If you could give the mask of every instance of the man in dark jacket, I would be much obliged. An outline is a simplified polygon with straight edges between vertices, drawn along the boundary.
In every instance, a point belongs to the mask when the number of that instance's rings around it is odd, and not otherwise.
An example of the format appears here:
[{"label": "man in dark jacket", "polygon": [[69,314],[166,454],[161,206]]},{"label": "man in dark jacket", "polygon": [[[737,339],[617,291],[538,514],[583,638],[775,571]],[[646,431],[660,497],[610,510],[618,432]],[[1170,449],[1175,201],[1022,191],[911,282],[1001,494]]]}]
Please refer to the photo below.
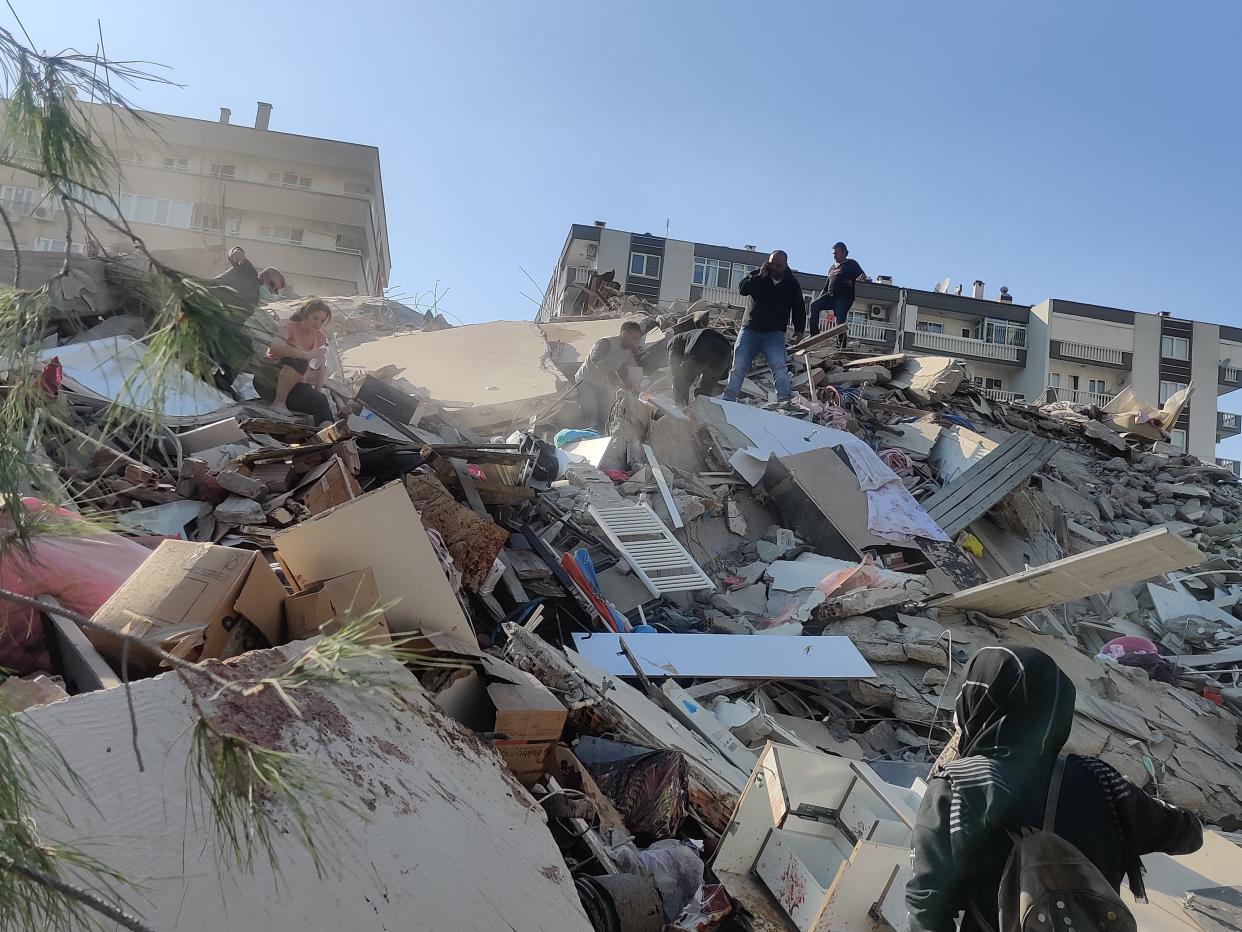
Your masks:
[{"label": "man in dark jacket", "polygon": [[[1012,849],[1011,831],[1042,825],[1053,768],[1073,726],[1075,686],[1048,655],[1032,647],[985,647],[974,655],[964,670],[955,709],[958,730],[956,755],[947,753],[934,765],[921,805],[913,836],[913,873],[906,890],[910,932],[956,932],[955,915],[965,910],[960,932],[979,932],[979,916],[994,930],[998,926],[998,894],[1003,870]],[[1151,853],[1186,854],[1202,846],[1202,828],[1196,816],[1149,796],[1100,759],[1070,755],[1066,760],[1054,825],[1055,833],[1078,848],[1116,890],[1126,876],[1137,899],[1143,896],[1141,855]]]},{"label": "man in dark jacket", "polygon": [[826,287],[823,295],[810,305],[810,333],[819,333],[821,315],[831,312],[833,319],[825,319],[823,327],[828,328],[836,324],[844,323],[855,299],[855,287],[857,282],[867,280],[865,273],[857,261],[848,257],[848,249],[842,241],[833,245],[834,265],[828,270]]},{"label": "man in dark jacket", "polygon": [[750,297],[750,305],[743,317],[741,330],[735,344],[732,365],[724,395],[725,400],[736,401],[738,393],[755,357],[762,353],[773,372],[779,401],[788,403],[791,399],[791,388],[786,355],[786,331],[792,319],[796,342],[805,335],[806,307],[800,283],[789,268],[787,254],[782,250],[773,251],[760,268],[745,276],[739,284],[739,294]]},{"label": "man in dark jacket", "polygon": [[695,394],[713,395],[718,393],[720,383],[728,373],[732,352],[732,344],[720,331],[709,328],[688,330],[674,335],[668,342],[669,363],[673,379],[674,401],[683,406],[688,404],[690,389],[698,382]]}]

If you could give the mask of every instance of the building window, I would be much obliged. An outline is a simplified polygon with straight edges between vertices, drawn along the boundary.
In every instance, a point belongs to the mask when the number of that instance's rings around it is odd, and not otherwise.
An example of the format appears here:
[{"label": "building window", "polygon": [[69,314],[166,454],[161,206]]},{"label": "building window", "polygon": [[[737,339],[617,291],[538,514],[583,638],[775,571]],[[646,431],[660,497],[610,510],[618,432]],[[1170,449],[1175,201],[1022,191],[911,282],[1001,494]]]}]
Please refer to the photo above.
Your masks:
[{"label": "building window", "polygon": [[992,390],[1003,391],[1003,381],[1001,378],[973,376],[972,380],[974,384],[988,390]]},{"label": "building window", "polygon": [[1165,336],[1161,337],[1161,357],[1167,359],[1188,360],[1190,356],[1190,342],[1188,338],[1171,336]]},{"label": "building window", "polygon": [[630,268],[629,272],[631,276],[658,279],[660,274],[660,256],[636,252],[631,254]]},{"label": "building window", "polygon": [[191,225],[194,204],[151,196],[122,193],[119,202],[121,213],[129,221],[188,229]]},{"label": "building window", "polygon": [[1167,381],[1162,380],[1159,385],[1159,397],[1158,404],[1163,405],[1174,395],[1188,386],[1184,383]]},{"label": "building window", "polygon": [[971,337],[972,331],[968,328],[961,328],[961,336],[965,338]]},{"label": "building window", "polygon": [[235,177],[236,168],[234,164],[220,163],[213,163],[210,172],[213,176],[230,179]]},{"label": "building window", "polygon": [[1095,394],[1107,394],[1106,381],[1102,379],[1090,379],[1088,383],[1088,391]]},{"label": "building window", "polygon": [[732,263],[728,261],[703,257],[695,257],[694,264],[693,283],[700,286],[717,288],[730,288]]},{"label": "building window", "polygon": [[312,179],[307,176],[301,176],[296,173],[290,172],[268,172],[268,178],[269,182],[290,187],[303,188],[311,188]]},{"label": "building window", "polygon": [[260,237],[273,240],[295,244],[301,244],[303,240],[304,232],[303,228],[276,227],[260,226]]},{"label": "building window", "polygon": [[0,199],[6,212],[15,213],[21,216],[29,216],[43,198],[38,190],[11,185],[2,185],[0,189]]},{"label": "building window", "polygon": [[163,157],[162,162],[163,168],[183,172],[188,171],[188,158]]},{"label": "building window", "polygon": [[[38,238],[35,243],[35,251],[64,253],[67,241],[47,238]],[[84,254],[85,250],[84,244],[80,243],[73,243],[70,248],[71,253],[76,254]]]},{"label": "building window", "polygon": [[736,291],[742,280],[747,275],[758,268],[759,266],[735,262],[732,265],[732,272],[729,287]]},{"label": "building window", "polygon": [[222,223],[220,209],[213,205],[195,204],[192,217],[191,228],[210,232],[223,232],[229,235],[238,235],[240,231],[240,218],[231,216],[225,216]]},{"label": "building window", "polygon": [[1057,372],[1051,372],[1049,375],[1049,386],[1055,388],[1061,387],[1061,374]]},{"label": "building window", "polygon": [[1026,347],[1026,325],[1005,321],[986,319],[976,327],[976,337],[986,342],[1019,347]]},{"label": "building window", "polygon": [[1185,429],[1176,429],[1170,430],[1170,444],[1179,450],[1185,452],[1187,448],[1187,433]]},{"label": "building window", "polygon": [[916,331],[939,334],[944,332],[943,324],[938,322],[918,321],[916,324]]}]

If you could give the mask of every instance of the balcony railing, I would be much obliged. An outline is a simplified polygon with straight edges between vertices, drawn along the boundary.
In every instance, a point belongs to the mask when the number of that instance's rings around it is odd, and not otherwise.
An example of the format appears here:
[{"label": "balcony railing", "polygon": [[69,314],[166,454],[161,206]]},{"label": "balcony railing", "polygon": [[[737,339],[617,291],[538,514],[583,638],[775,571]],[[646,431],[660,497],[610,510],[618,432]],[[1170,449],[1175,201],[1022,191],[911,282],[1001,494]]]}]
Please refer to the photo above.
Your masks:
[{"label": "balcony railing", "polygon": [[703,287],[701,298],[705,302],[737,307],[745,307],[749,299],[744,297],[732,289],[716,287]]},{"label": "balcony railing", "polygon": [[1236,367],[1222,366],[1220,370],[1221,379],[1225,382],[1234,383],[1242,381],[1242,369]]},{"label": "balcony railing", "polygon": [[1238,413],[1218,411],[1218,428],[1223,430],[1238,431],[1240,427],[1240,417]]},{"label": "balcony railing", "polygon": [[1120,365],[1124,364],[1124,350],[1076,342],[1061,341],[1060,346],[1062,355],[1090,361]]},{"label": "balcony railing", "polygon": [[1008,403],[1023,400],[1023,396],[1021,393],[991,388],[981,388],[980,392],[986,396],[995,400]]},{"label": "balcony railing", "polygon": [[1242,476],[1242,462],[1232,459],[1218,457],[1215,461],[1216,465],[1230,470],[1237,476]]},{"label": "balcony railing", "polygon": [[1112,394],[1102,393],[1051,386],[1048,387],[1057,401],[1065,401],[1078,404],[1102,407],[1109,403],[1116,396]]},{"label": "balcony railing", "polygon": [[568,273],[567,280],[569,284],[575,284],[584,285],[588,283],[591,275],[594,270],[583,267],[568,267]]},{"label": "balcony railing", "polygon": [[891,342],[895,329],[882,323],[851,321],[848,326],[848,336],[853,339],[881,342]]},{"label": "balcony railing", "polygon": [[1020,347],[946,334],[915,330],[912,343],[918,348],[948,354],[965,354],[983,358],[1014,362],[1020,361]]}]

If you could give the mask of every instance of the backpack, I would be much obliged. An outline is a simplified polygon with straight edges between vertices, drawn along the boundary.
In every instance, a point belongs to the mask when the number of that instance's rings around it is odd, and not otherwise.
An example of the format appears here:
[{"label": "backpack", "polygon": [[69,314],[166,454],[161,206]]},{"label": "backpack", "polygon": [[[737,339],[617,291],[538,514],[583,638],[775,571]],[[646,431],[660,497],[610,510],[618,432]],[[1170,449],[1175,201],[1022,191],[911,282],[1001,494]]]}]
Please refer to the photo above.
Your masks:
[{"label": "backpack", "polygon": [[[1053,929],[1069,932],[1137,932],[1136,921],[1118,893],[1097,868],[1077,847],[1054,833],[1054,824],[1066,760],[1059,755],[1051,776],[1043,827],[1022,829],[1011,834],[1014,844],[1003,873],[998,894],[999,932],[1046,932]],[[975,919],[986,929],[994,928],[972,907]]]}]

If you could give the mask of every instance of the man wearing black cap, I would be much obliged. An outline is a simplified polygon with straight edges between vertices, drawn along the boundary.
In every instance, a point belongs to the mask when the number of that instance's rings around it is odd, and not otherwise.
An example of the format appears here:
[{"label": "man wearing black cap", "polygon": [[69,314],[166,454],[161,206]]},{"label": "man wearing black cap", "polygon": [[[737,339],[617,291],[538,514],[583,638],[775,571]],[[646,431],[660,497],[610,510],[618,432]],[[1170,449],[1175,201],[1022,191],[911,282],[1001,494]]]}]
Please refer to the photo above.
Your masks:
[{"label": "man wearing black cap", "polygon": [[[830,310],[837,324],[844,323],[855,298],[855,286],[858,281],[866,281],[866,275],[857,261],[848,257],[848,250],[844,242],[837,242],[833,247],[834,263],[827,275],[827,284],[824,294],[810,305],[810,333],[815,334],[820,332],[820,315]],[[832,326],[831,321],[825,321],[825,328]]]}]

